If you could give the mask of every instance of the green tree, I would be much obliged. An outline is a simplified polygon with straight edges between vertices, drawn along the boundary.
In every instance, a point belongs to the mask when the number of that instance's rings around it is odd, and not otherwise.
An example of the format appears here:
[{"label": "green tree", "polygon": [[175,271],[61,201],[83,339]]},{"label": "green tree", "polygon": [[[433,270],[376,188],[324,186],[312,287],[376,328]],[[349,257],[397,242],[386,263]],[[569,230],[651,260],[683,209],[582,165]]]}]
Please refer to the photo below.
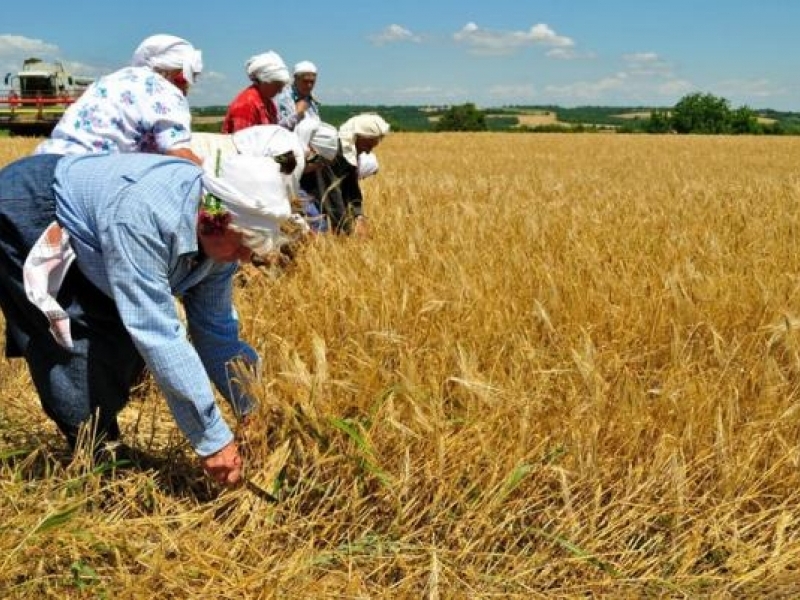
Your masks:
[{"label": "green tree", "polygon": [[671,118],[668,111],[664,110],[654,109],[650,114],[650,116],[645,125],[645,130],[649,133],[669,133],[672,129]]},{"label": "green tree", "polygon": [[436,131],[487,131],[487,126],[485,113],[477,109],[473,102],[461,105],[453,106],[444,112],[436,124]]},{"label": "green tree", "polygon": [[757,116],[753,110],[746,106],[741,107],[732,111],[730,117],[730,128],[732,133],[737,134],[756,134],[763,133],[763,129],[758,120]]},{"label": "green tree", "polygon": [[730,108],[727,100],[710,94],[693,93],[683,97],[676,105],[673,110],[671,120],[673,129],[679,133],[720,134],[730,132]]}]

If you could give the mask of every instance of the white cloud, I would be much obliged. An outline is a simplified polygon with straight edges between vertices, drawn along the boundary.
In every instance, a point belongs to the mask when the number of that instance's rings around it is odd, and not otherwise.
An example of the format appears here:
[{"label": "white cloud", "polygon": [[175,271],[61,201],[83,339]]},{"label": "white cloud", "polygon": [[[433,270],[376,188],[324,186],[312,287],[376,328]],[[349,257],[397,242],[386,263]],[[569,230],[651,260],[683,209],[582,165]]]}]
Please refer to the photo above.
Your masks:
[{"label": "white cloud", "polygon": [[391,24],[380,32],[369,36],[370,41],[376,45],[381,45],[400,42],[409,42],[418,43],[422,41],[421,37],[415,34],[406,28],[396,24]]},{"label": "white cloud", "polygon": [[531,28],[527,35],[522,34],[522,37],[531,39],[538,43],[544,44],[549,46],[562,47],[571,47],[575,43],[568,37],[557,35],[550,27],[545,24],[537,24]]},{"label": "white cloud", "polygon": [[572,100],[583,101],[596,100],[602,98],[606,93],[617,91],[624,88],[628,80],[627,73],[621,72],[613,75],[599,79],[595,81],[581,81],[563,85],[550,85],[546,86],[545,91],[547,95],[565,98]]},{"label": "white cloud", "polygon": [[645,76],[672,76],[673,69],[671,65],[657,54],[652,52],[641,52],[637,53],[625,54],[622,58],[632,75]]},{"label": "white cloud", "polygon": [[596,54],[589,52],[578,52],[571,48],[554,48],[546,51],[546,56],[550,58],[561,60],[594,59]]},{"label": "white cloud", "polygon": [[789,93],[787,89],[778,87],[766,79],[756,79],[752,80],[744,79],[731,79],[717,82],[711,85],[715,93],[722,96],[766,98],[776,96],[780,96]]},{"label": "white cloud", "polygon": [[487,90],[490,98],[502,100],[502,103],[515,104],[521,104],[533,100],[537,97],[537,90],[533,84],[524,84],[520,85],[496,85],[491,87]]},{"label": "white cloud", "polygon": [[61,62],[65,69],[73,75],[89,77],[97,77],[107,72],[108,69],[76,61],[65,60],[61,51],[57,45],[41,40],[15,35],[0,35],[0,75],[4,76],[7,73],[14,73],[22,69],[24,59],[35,57],[48,62],[56,61]]},{"label": "white cloud", "polygon": [[389,89],[382,87],[364,87],[360,88],[344,87],[333,87],[325,89],[325,100],[332,104],[350,104],[354,103],[373,104],[426,104],[439,105],[471,101],[471,95],[469,90],[457,87],[442,87],[430,85],[420,85]]},{"label": "white cloud", "polygon": [[42,40],[29,38],[22,36],[5,34],[0,36],[0,86],[6,73],[20,71],[24,58],[35,57],[50,60],[58,57],[59,49],[56,45],[47,43]]},{"label": "white cloud", "polygon": [[473,22],[469,22],[459,31],[454,34],[453,38],[456,42],[465,44],[473,53],[502,55],[509,54],[522,47],[534,45],[541,45],[553,48],[572,48],[575,44],[572,39],[558,34],[546,24],[536,24],[526,31],[495,31],[481,28]]},{"label": "white cloud", "polygon": [[98,77],[108,72],[108,69],[103,69],[96,66],[74,61],[62,61],[64,68],[69,72],[75,75],[82,76]]},{"label": "white cloud", "polygon": [[31,55],[43,54],[50,56],[59,55],[59,49],[56,45],[47,43],[42,40],[29,38],[22,36],[5,34],[0,36],[0,58],[16,58],[22,56],[27,57]]},{"label": "white cloud", "polygon": [[671,79],[657,85],[655,89],[658,96],[665,98],[672,98],[677,101],[679,98],[694,90],[695,86],[688,80],[675,78],[677,79]]},{"label": "white cloud", "polygon": [[550,85],[545,87],[542,96],[549,102],[560,104],[587,104],[629,105],[633,104],[658,105],[674,103],[682,96],[696,88],[690,81],[670,76],[657,78],[643,77],[631,72],[620,71],[614,74],[594,80],[573,82],[565,85]]},{"label": "white cloud", "polygon": [[410,87],[395,89],[394,94],[401,96],[412,97],[443,93],[442,92],[442,88],[438,88],[434,86],[412,86]]}]

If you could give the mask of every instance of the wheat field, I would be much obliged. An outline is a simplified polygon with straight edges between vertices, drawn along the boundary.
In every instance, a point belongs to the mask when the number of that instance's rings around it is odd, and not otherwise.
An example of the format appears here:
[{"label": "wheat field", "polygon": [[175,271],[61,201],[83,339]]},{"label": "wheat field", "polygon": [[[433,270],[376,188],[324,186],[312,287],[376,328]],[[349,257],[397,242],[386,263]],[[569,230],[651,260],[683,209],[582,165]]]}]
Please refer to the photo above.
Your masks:
[{"label": "wheat field", "polygon": [[[394,134],[380,144],[381,174],[363,182],[371,233],[369,239],[327,238],[304,247],[286,271],[244,269],[235,293],[244,335],[264,356],[264,378],[253,387],[261,402],[256,418],[242,434],[250,486],[224,492],[205,479],[152,383],[142,383],[123,415],[125,440],[147,456],[138,468],[112,462],[96,465],[67,455],[63,441],[44,417],[23,365],[0,358],[0,598],[312,599],[321,598],[782,598],[800,595],[800,226],[800,138],[527,134]],[[0,139],[0,165],[32,150],[35,140]]]}]

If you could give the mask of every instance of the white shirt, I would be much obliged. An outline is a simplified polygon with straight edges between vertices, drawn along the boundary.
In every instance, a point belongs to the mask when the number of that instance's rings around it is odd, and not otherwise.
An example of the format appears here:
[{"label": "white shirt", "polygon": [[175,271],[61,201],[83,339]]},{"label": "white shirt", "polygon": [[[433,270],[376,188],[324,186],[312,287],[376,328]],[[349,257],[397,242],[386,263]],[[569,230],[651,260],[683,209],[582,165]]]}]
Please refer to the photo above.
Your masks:
[{"label": "white shirt", "polygon": [[37,146],[34,153],[75,154],[103,152],[116,153],[140,152],[163,153],[170,149],[187,148],[191,137],[191,114],[187,100],[179,89],[163,77],[147,67],[126,67],[101,78],[90,86],[78,100],[69,107],[56,126],[50,138]]}]

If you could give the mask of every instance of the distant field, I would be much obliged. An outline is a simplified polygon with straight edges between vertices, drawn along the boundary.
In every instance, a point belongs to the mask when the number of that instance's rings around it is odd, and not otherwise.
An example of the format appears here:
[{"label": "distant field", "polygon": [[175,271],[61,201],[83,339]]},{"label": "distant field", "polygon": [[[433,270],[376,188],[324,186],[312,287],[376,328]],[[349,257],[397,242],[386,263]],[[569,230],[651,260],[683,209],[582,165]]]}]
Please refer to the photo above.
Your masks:
[{"label": "distant field", "polygon": [[[81,461],[70,463],[62,441],[43,416],[24,365],[0,359],[0,589],[4,598],[244,598],[250,599],[373,598],[794,598],[800,588],[800,294],[799,137],[479,133],[393,134],[379,145],[380,174],[362,183],[372,236],[366,239],[319,239],[305,247],[289,272],[244,270],[235,294],[242,332],[264,356],[264,378],[252,389],[262,403],[246,433],[248,478],[280,499],[273,505],[246,488],[223,493],[203,478],[196,459],[176,431],[162,396],[150,380],[123,414],[125,440],[148,454],[151,466],[141,469],[92,469]],[[2,139],[0,165],[31,151],[37,140]]]},{"label": "distant field", "polygon": [[617,118],[626,119],[649,119],[651,115],[651,111],[636,111],[632,112],[628,112],[612,115]]},{"label": "distant field", "polygon": [[208,116],[202,116],[192,115],[192,122],[195,123],[205,124],[212,123],[221,123],[224,119],[224,115]]},{"label": "distant field", "polygon": [[[651,115],[650,111],[636,111],[632,112],[627,112],[614,115],[615,117],[623,119],[643,119],[641,120],[649,119]],[[761,124],[768,125],[776,123],[777,119],[762,117],[757,117],[757,121]]]},{"label": "distant field", "polygon": [[515,115],[518,119],[520,125],[528,126],[532,127],[540,125],[549,125],[558,123],[556,112],[542,111],[530,111],[528,112],[520,112]]}]

